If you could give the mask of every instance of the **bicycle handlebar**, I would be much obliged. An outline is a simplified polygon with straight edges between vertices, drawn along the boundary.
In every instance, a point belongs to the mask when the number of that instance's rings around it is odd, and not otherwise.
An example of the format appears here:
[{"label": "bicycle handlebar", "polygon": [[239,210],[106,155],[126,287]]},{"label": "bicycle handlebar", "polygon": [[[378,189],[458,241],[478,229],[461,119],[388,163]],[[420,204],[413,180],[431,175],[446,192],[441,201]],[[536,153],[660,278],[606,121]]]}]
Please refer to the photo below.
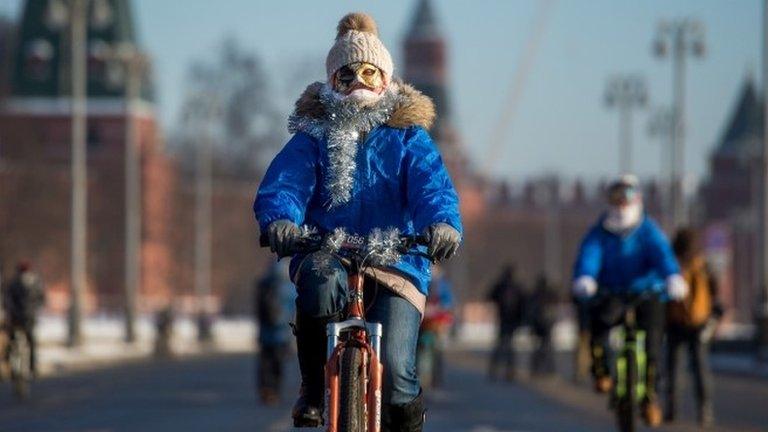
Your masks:
[{"label": "bicycle handlebar", "polygon": [[[404,235],[399,237],[400,245],[396,247],[399,253],[425,257],[434,263],[434,258],[415,248],[418,246],[426,246],[430,243],[427,235]],[[321,250],[326,240],[331,233],[323,235],[316,234],[306,237],[300,238],[289,255],[298,254],[307,254]],[[365,242],[356,241],[353,247],[348,242],[350,238],[361,239],[365,239],[362,237],[350,235],[338,249],[341,251],[356,252],[365,250]],[[260,247],[268,248],[271,246],[267,233],[260,233],[259,242]]]},{"label": "bicycle handlebar", "polygon": [[596,302],[610,297],[614,297],[620,300],[625,307],[635,307],[640,303],[651,298],[655,293],[652,291],[646,290],[638,292],[620,291],[602,290],[587,300],[592,302]]}]

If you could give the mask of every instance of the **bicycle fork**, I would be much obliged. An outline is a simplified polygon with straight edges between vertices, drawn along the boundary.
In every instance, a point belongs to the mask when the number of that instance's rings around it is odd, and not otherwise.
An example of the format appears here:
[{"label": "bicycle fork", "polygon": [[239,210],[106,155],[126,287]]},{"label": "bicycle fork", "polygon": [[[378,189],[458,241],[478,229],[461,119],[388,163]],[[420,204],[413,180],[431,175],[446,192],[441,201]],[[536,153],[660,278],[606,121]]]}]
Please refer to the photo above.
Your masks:
[{"label": "bicycle fork", "polygon": [[637,372],[635,391],[636,400],[632,402],[639,402],[645,397],[646,393],[647,367],[647,356],[645,350],[645,342],[646,336],[643,330],[634,329],[627,334],[627,330],[623,329],[621,338],[624,342],[621,353],[616,362],[616,380],[615,394],[618,401],[625,397],[631,397],[631,395],[627,395],[628,389],[627,376],[627,362],[628,352],[632,351],[636,360]]},{"label": "bicycle fork", "polygon": [[[380,432],[383,365],[380,360],[380,350],[383,328],[380,323],[367,323],[357,317],[341,322],[327,324],[327,353],[328,359],[325,370],[326,378],[326,401],[328,420],[327,432],[337,432],[338,428],[340,384],[339,369],[341,357],[345,349],[361,349],[363,353],[363,369],[360,373],[364,377],[365,387],[365,394],[364,398],[367,427],[368,432]],[[348,340],[340,343],[340,338],[343,332],[353,332]],[[366,333],[371,342],[366,340]]]}]

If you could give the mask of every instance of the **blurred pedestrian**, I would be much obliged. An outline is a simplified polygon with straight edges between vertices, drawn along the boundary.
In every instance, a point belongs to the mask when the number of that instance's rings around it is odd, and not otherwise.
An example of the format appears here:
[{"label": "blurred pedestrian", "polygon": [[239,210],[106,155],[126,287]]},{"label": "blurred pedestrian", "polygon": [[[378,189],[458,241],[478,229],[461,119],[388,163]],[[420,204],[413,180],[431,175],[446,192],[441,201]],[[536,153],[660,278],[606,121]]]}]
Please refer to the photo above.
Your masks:
[{"label": "blurred pedestrian", "polygon": [[713,329],[723,312],[717,293],[717,282],[702,253],[698,235],[693,229],[683,228],[676,233],[673,243],[673,248],[681,267],[683,276],[689,284],[690,289],[688,295],[681,300],[669,302],[667,308],[667,401],[665,420],[670,421],[675,419],[678,402],[679,376],[679,361],[681,352],[685,347],[688,352],[690,368],[693,380],[696,402],[698,420],[702,426],[710,426],[714,421],[711,394],[711,377],[708,362],[709,340]]},{"label": "blurred pedestrian", "polygon": [[287,260],[273,264],[262,278],[258,279],[255,284],[254,303],[254,312],[258,323],[259,331],[258,341],[259,349],[256,367],[257,386],[260,400],[268,406],[279,402],[281,386],[283,378],[283,364],[289,352],[290,332],[290,322],[293,316],[293,306],[295,299],[295,288],[289,278]]},{"label": "blurred pedestrian", "polygon": [[552,330],[557,321],[559,301],[557,289],[551,284],[543,272],[537,278],[533,292],[526,308],[532,330],[539,342],[538,346],[533,354],[531,364],[532,372],[537,375],[552,375],[555,371],[555,364],[552,337]]},{"label": "blurred pedestrian", "polygon": [[21,330],[27,340],[30,350],[30,370],[33,377],[37,375],[37,347],[35,333],[38,312],[45,302],[45,294],[42,281],[36,273],[32,271],[31,264],[26,261],[21,261],[17,266],[15,275],[4,288],[2,304],[6,319],[6,330],[8,339],[12,342],[17,330]]},{"label": "blurred pedestrian", "polygon": [[159,358],[167,358],[173,355],[172,347],[171,343],[173,338],[173,332],[174,314],[172,306],[168,305],[157,312],[155,319],[156,334],[155,339],[155,356]]},{"label": "blurred pedestrian", "polygon": [[523,285],[517,280],[516,270],[513,264],[507,264],[503,269],[499,277],[489,292],[488,299],[495,304],[497,311],[497,335],[496,344],[490,359],[488,375],[490,380],[494,380],[498,377],[499,368],[503,367],[505,379],[510,381],[515,379],[515,358],[513,344],[514,332],[522,325],[523,305]]},{"label": "blurred pedestrian", "polygon": [[442,384],[443,370],[443,355],[453,320],[454,314],[454,299],[451,284],[440,265],[435,265],[432,270],[432,279],[419,334],[419,341],[417,353],[417,371],[424,387],[438,387]]}]

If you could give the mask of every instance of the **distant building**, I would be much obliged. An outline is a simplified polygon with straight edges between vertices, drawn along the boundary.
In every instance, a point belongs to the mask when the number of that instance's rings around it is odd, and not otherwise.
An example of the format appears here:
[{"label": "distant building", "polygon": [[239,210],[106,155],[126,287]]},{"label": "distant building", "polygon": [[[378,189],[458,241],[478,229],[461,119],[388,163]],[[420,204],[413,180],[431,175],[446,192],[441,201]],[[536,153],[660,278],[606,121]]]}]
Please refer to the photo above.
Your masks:
[{"label": "distant building", "polygon": [[[45,277],[49,291],[50,306],[62,311],[68,302],[70,234],[70,128],[71,86],[66,2],[31,0],[24,3],[10,62],[10,72],[5,80],[8,96],[0,107],[0,198],[0,256],[6,269],[17,259],[31,259]],[[123,64],[108,60],[105,53],[121,44],[137,45],[129,0],[100,0],[89,2],[87,56],[88,121],[87,126],[88,164],[88,289],[86,298],[89,309],[120,310],[124,300],[124,179],[127,114],[125,99],[126,74]],[[171,250],[172,193],[174,185],[173,164],[165,155],[154,110],[149,75],[142,82],[140,108],[134,112],[142,175],[142,262],[140,300],[149,304],[167,302],[170,295],[170,280],[174,265]]]},{"label": "distant building", "polygon": [[743,322],[751,322],[758,291],[758,219],[757,206],[760,190],[760,162],[763,134],[763,115],[762,96],[756,89],[753,79],[750,75],[744,82],[715,149],[710,156],[708,178],[701,187],[700,196],[703,207],[702,222],[706,227],[706,246],[720,275],[724,301],[733,311],[732,319]]},{"label": "distant building", "polygon": [[751,213],[759,182],[757,168],[762,149],[763,110],[760,96],[757,92],[752,78],[748,77],[743,84],[736,104],[724,129],[723,134],[710,158],[710,167],[709,178],[703,188],[707,218],[720,219],[735,217],[742,218]]},{"label": "distant building", "polygon": [[[18,259],[29,259],[39,268],[48,289],[48,305],[54,313],[66,311],[69,301],[71,179],[70,174],[71,131],[70,126],[71,99],[67,12],[67,1],[27,0],[23,6],[16,39],[6,37],[13,24],[0,19],[0,53],[5,46],[10,61],[0,63],[0,90],[7,89],[8,96],[4,101],[0,94],[0,268],[9,269]],[[91,312],[121,313],[124,305],[125,221],[125,171],[126,129],[125,72],[119,64],[106,60],[105,51],[124,43],[136,46],[138,38],[129,0],[90,0],[88,14],[87,88],[88,192],[88,244],[86,309]],[[193,291],[194,247],[194,173],[184,171],[182,164],[166,151],[155,108],[150,70],[143,76],[140,103],[134,103],[134,121],[137,126],[142,175],[141,256],[141,278],[138,296],[139,312],[149,312],[172,302],[180,312],[195,312],[197,302]],[[251,210],[257,179],[234,178],[225,175],[214,175],[212,198],[213,217],[212,232],[211,298],[206,299],[210,308],[230,313],[249,313],[251,282],[272,256],[256,246],[257,231]],[[188,156],[194,157],[194,145]]]}]

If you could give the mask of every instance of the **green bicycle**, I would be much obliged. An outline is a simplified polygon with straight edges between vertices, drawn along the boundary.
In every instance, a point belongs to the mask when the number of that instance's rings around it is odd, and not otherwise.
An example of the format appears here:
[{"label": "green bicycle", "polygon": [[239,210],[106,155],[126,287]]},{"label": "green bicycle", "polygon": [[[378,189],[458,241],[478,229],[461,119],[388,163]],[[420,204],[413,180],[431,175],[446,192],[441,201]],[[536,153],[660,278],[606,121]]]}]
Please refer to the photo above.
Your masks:
[{"label": "green bicycle", "polygon": [[636,309],[639,304],[647,298],[646,294],[635,294],[626,296],[622,299],[623,307],[623,317],[621,329],[621,339],[623,343],[616,356],[615,371],[615,386],[612,396],[611,405],[615,411],[618,427],[621,432],[634,432],[636,428],[636,417],[637,408],[647,395],[646,382],[648,371],[647,357],[645,349],[646,341],[646,335],[644,330],[638,328],[637,324]]}]

